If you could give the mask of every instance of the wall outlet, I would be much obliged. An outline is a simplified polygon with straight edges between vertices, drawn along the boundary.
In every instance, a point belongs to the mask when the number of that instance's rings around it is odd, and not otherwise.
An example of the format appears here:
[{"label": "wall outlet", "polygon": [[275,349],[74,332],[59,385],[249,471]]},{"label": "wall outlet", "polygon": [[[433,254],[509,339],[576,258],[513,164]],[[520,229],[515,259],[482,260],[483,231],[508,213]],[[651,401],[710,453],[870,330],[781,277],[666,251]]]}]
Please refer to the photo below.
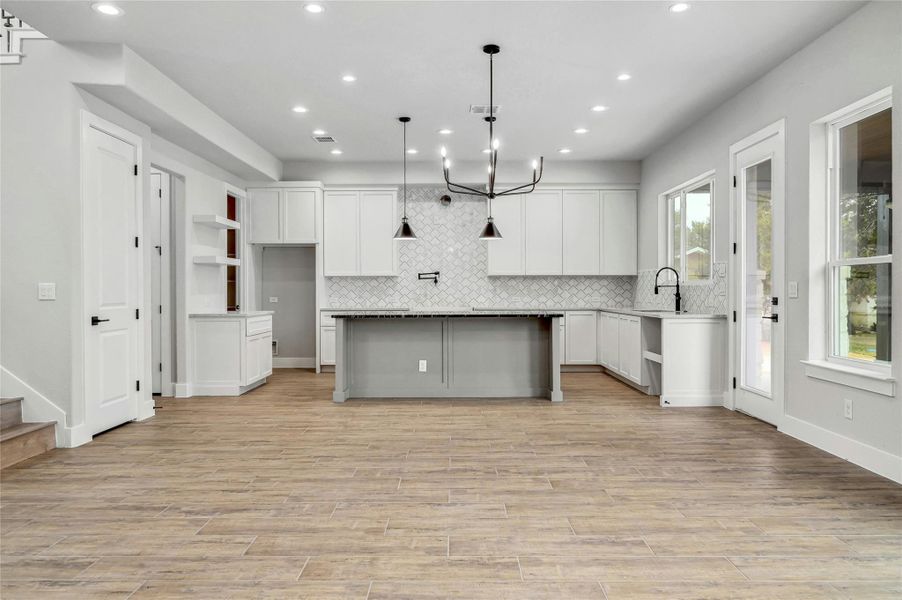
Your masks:
[{"label": "wall outlet", "polygon": [[422,373],[426,373],[427,371],[427,360],[423,359],[420,359],[418,363],[418,371]]},{"label": "wall outlet", "polygon": [[56,300],[56,288],[55,283],[38,283],[38,299],[43,301],[52,300]]},{"label": "wall outlet", "polygon": [[853,401],[850,399],[844,399],[844,415],[846,419],[851,420],[853,419]]},{"label": "wall outlet", "polygon": [[269,297],[269,303],[278,303],[278,297]]},{"label": "wall outlet", "polygon": [[788,298],[798,298],[799,293],[798,286],[798,281],[788,281]]}]

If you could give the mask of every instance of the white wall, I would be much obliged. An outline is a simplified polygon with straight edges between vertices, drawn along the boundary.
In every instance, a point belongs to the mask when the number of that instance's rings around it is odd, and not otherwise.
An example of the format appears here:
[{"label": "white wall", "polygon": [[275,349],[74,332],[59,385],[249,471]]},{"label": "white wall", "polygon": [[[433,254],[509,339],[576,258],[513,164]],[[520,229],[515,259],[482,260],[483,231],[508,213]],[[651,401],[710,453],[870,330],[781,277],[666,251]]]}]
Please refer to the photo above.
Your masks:
[{"label": "white wall", "polygon": [[[855,101],[890,85],[895,90],[894,147],[894,189],[902,190],[902,118],[897,118],[902,101],[902,2],[876,2],[867,5],[704,118],[689,127],[643,161],[640,200],[640,269],[657,267],[659,236],[657,226],[659,193],[711,169],[716,169],[715,261],[729,261],[729,145],[782,118],[786,119],[787,192],[786,201],[786,279],[799,281],[800,298],[787,301],[784,309],[786,334],[786,414],[829,432],[823,435],[837,443],[855,442],[902,457],[902,400],[869,393],[805,377],[799,361],[808,357],[808,327],[824,327],[823,323],[808,323],[808,236],[822,236],[821,232],[808,232],[809,176],[809,127],[812,122]],[[896,343],[894,371],[897,382],[902,380],[902,343]],[[843,398],[852,398],[855,403],[853,422],[843,418]],[[894,278],[894,305],[902,306],[902,276]],[[902,318],[894,319],[893,341],[902,341]],[[893,271],[902,274],[902,253],[896,253]],[[900,219],[895,219],[895,238],[900,239]]]},{"label": "white wall", "polygon": [[[261,260],[262,280],[262,307],[266,310],[273,310],[273,340],[279,340],[279,359],[306,358],[312,367],[316,354],[316,329],[318,322],[316,311],[316,280],[315,247],[263,247]],[[269,303],[269,297],[278,297],[278,303]]]},{"label": "white wall", "polygon": [[[286,162],[283,166],[283,180],[318,180],[327,185],[380,185],[401,183],[402,170],[400,161],[376,162],[345,162],[337,158],[333,160],[313,162]],[[564,184],[601,183],[634,185],[640,182],[640,161],[567,161],[546,159],[542,183],[547,184]],[[408,161],[408,184],[437,184],[443,182],[439,156],[433,161]],[[484,183],[486,179],[486,163],[481,161],[461,161],[452,164],[452,180],[463,183]],[[498,182],[526,183],[532,175],[531,165],[525,161],[507,161],[498,165]]]}]

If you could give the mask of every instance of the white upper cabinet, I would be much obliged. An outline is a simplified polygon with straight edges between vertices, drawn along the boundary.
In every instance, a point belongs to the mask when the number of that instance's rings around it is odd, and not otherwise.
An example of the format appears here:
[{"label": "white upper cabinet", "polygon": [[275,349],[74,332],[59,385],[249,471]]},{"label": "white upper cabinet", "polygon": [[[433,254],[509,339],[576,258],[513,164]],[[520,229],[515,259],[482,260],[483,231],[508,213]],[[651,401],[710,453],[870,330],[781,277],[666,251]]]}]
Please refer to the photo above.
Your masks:
[{"label": "white upper cabinet", "polygon": [[305,190],[285,189],[284,193],[282,227],[283,243],[313,243],[317,242],[316,229],[316,192],[312,190]]},{"label": "white upper cabinet", "polygon": [[251,221],[250,243],[281,243],[280,228],[280,209],[282,190],[269,188],[271,189],[248,189]]},{"label": "white upper cabinet", "polygon": [[637,195],[635,191],[603,191],[601,198],[601,275],[637,275],[638,232],[637,227]]},{"label": "white upper cabinet", "polygon": [[396,218],[396,193],[389,191],[362,191],[359,196],[360,228],[360,275],[397,275],[397,241],[392,238],[399,224]]},{"label": "white upper cabinet", "polygon": [[563,198],[563,275],[597,275],[601,273],[600,263],[601,259],[600,248],[600,217],[599,192],[595,190],[564,190]]},{"label": "white upper cabinet", "polygon": [[562,192],[558,190],[544,190],[533,192],[523,196],[526,249],[525,256],[525,274],[530,275],[560,275],[563,271],[563,256],[562,239],[563,233]]},{"label": "white upper cabinet", "polygon": [[319,189],[273,188],[256,188],[248,190],[251,222],[250,244],[313,244],[317,242],[317,202]]},{"label": "white upper cabinet", "polygon": [[398,225],[397,194],[392,190],[326,190],[324,198],[323,232],[324,275],[328,277],[347,276],[396,276],[398,269],[398,242],[392,238]]},{"label": "white upper cabinet", "polygon": [[488,275],[524,275],[524,246],[522,196],[518,195],[496,197],[492,203],[492,210],[494,221],[502,236],[501,239],[486,242],[488,258]]}]

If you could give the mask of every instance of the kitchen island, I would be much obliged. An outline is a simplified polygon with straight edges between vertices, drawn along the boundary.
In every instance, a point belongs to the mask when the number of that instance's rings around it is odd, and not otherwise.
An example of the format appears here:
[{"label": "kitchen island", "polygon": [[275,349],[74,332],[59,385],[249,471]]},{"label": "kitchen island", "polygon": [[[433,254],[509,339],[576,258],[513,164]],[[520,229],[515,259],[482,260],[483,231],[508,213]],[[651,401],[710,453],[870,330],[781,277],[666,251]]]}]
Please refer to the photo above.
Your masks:
[{"label": "kitchen island", "polygon": [[359,310],[333,313],[336,325],[335,402],[343,402],[350,398],[544,398],[554,401],[563,401],[560,385],[560,322],[563,312],[535,311],[393,311]]}]

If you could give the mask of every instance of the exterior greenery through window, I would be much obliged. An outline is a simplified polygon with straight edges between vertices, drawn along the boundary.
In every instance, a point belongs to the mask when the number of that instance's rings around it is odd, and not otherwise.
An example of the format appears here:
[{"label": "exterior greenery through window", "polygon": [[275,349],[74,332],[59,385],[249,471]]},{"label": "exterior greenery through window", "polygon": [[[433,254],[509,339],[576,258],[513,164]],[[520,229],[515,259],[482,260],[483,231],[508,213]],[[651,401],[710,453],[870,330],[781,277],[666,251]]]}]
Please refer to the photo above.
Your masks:
[{"label": "exterior greenery through window", "polygon": [[678,271],[684,281],[710,280],[713,259],[712,234],[712,211],[714,203],[714,176],[694,183],[667,195],[668,230],[668,264]]},{"label": "exterior greenery through window", "polygon": [[891,359],[892,167],[892,112],[889,98],[867,109],[841,119],[830,125],[830,208],[831,236],[828,279],[830,287],[831,321],[831,357],[875,364],[889,364]]}]

